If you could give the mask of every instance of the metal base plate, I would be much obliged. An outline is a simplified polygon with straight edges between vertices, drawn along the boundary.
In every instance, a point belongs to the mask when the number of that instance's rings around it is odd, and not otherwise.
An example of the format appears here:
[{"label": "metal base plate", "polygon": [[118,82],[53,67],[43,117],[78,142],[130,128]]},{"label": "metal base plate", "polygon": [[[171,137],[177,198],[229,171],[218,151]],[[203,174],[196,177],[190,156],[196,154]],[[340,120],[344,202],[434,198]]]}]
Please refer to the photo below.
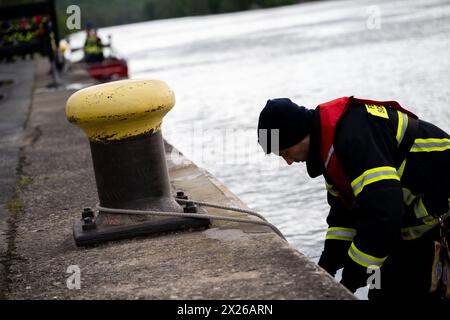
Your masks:
[{"label": "metal base plate", "polygon": [[[145,236],[190,229],[204,229],[208,227],[211,221],[207,219],[202,219],[175,217],[149,217],[146,222],[132,223],[126,223],[118,225],[109,225],[101,223],[97,223],[95,228],[88,230],[83,230],[83,221],[75,221],[73,231],[75,242],[77,246],[87,246],[109,241],[127,239],[136,237]],[[203,208],[199,208],[199,215],[207,212]],[[96,220],[104,221],[104,219],[97,219]],[[101,216],[102,212],[98,215]]]}]

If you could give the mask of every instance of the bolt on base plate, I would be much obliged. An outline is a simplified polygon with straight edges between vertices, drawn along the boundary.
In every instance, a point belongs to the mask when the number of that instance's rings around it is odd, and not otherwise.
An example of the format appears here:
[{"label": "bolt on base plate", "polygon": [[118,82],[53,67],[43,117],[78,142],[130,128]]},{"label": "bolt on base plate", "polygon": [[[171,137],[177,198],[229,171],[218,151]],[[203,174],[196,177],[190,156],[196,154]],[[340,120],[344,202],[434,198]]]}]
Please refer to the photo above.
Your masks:
[{"label": "bolt on base plate", "polygon": [[[210,223],[210,219],[201,219],[178,217],[163,217],[147,216],[145,222],[126,223],[118,225],[113,225],[102,223],[106,219],[98,219],[107,215],[111,216],[111,214],[100,212],[94,221],[90,214],[86,214],[86,209],[84,210],[82,219],[75,222],[73,228],[74,239],[77,246],[87,246],[109,241],[127,239],[143,236],[154,235],[169,232],[179,231],[191,229],[207,229]],[[197,214],[208,214],[204,208],[198,207]],[[130,216],[125,214],[113,214],[116,216]]]}]

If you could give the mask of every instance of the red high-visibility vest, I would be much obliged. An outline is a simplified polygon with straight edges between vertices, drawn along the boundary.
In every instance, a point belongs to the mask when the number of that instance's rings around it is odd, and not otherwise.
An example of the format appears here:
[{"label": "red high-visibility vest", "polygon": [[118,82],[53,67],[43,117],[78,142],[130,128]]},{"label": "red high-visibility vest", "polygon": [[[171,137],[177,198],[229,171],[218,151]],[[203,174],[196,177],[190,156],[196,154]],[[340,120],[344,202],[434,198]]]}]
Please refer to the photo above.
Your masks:
[{"label": "red high-visibility vest", "polygon": [[399,103],[395,101],[379,101],[359,99],[352,97],[343,97],[319,105],[318,108],[320,116],[321,136],[320,151],[322,160],[324,164],[327,176],[333,185],[337,190],[339,196],[348,207],[353,207],[356,200],[352,189],[350,180],[345,173],[334,151],[333,143],[335,138],[336,126],[347,110],[349,105],[354,104],[369,104],[394,109],[407,114],[417,120],[417,116],[401,107]]}]

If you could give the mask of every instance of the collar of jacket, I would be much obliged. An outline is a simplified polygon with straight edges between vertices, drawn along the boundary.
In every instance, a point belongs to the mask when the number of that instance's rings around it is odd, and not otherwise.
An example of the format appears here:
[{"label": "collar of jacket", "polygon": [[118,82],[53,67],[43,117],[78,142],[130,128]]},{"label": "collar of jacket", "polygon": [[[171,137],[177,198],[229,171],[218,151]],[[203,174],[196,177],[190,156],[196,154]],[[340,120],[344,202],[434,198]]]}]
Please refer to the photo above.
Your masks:
[{"label": "collar of jacket", "polygon": [[312,178],[315,178],[323,174],[325,170],[321,157],[320,150],[320,116],[319,111],[317,108],[314,113],[314,115],[310,135],[310,146],[308,158],[306,162],[308,175]]}]

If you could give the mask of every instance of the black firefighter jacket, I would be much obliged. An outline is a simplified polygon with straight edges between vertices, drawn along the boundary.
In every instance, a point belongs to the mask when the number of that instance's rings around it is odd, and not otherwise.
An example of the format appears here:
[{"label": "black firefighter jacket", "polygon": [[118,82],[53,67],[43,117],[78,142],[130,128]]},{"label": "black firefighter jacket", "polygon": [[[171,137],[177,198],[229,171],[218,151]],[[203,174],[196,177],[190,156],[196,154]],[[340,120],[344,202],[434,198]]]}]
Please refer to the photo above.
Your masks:
[{"label": "black firefighter jacket", "polygon": [[[368,276],[367,267],[381,267],[399,241],[407,241],[421,237],[437,226],[438,222],[434,215],[442,215],[449,216],[450,188],[450,137],[447,133],[430,123],[419,120],[413,144],[406,157],[400,155],[398,147],[406,120],[406,114],[386,108],[383,113],[373,114],[363,105],[352,105],[337,125],[334,147],[338,159],[351,183],[353,192],[356,197],[356,207],[351,209],[345,206],[337,196],[337,191],[324,173],[328,191],[328,201],[331,207],[327,222],[329,226],[326,237],[324,249],[319,264],[331,274],[344,267],[342,283],[352,291],[365,285]],[[319,152],[320,136],[320,120],[316,111],[311,138],[310,156],[307,162],[308,172],[313,178],[324,171]]]}]

